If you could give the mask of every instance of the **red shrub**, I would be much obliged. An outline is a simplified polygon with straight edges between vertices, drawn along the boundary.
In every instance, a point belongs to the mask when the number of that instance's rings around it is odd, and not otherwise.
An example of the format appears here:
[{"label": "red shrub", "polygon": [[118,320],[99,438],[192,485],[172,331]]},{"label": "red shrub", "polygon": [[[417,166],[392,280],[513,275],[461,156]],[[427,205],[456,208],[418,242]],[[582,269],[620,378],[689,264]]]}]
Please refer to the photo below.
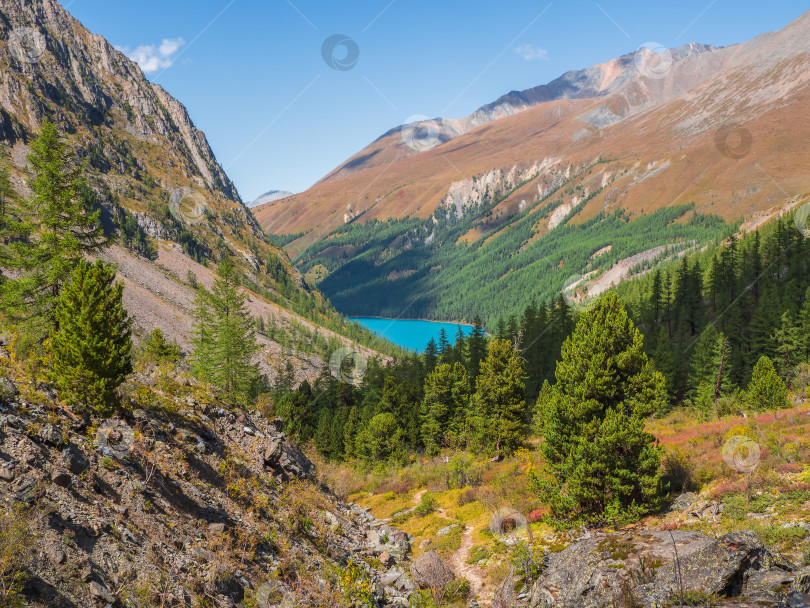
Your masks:
[{"label": "red shrub", "polygon": [[529,513],[527,518],[529,523],[536,523],[542,521],[543,517],[548,513],[548,510],[542,509],[534,509]]}]

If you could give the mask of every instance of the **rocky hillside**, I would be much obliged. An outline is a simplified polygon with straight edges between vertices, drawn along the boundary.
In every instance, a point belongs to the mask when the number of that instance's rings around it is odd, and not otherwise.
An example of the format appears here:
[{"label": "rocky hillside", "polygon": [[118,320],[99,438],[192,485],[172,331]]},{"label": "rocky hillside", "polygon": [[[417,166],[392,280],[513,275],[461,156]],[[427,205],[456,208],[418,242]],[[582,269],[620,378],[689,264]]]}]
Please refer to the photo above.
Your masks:
[{"label": "rocky hillside", "polygon": [[[0,64],[3,74],[0,90],[0,160],[10,171],[13,186],[22,198],[29,194],[27,183],[31,176],[26,157],[44,119],[55,123],[86,168],[88,178],[98,197],[106,230],[117,235],[119,244],[104,255],[109,260],[120,264],[120,276],[128,284],[125,297],[128,310],[135,316],[137,328],[145,332],[158,327],[185,346],[189,341],[195,284],[210,285],[211,270],[223,254],[232,258],[240,269],[256,313],[276,319],[283,328],[301,324],[312,334],[319,324],[341,325],[320,294],[309,289],[283,252],[271,245],[213,154],[203,132],[195,126],[183,105],[158,85],[148,81],[137,64],[112,47],[103,37],[90,33],[55,0],[0,0]],[[259,362],[266,373],[291,358],[301,379],[316,377],[322,362],[295,349],[282,350],[277,341],[263,340],[264,348]],[[311,321],[299,316],[305,308]],[[332,332],[322,330],[322,336],[333,337]]]},{"label": "rocky hillside", "polygon": [[317,481],[312,463],[285,438],[280,419],[269,420],[253,413],[236,411],[181,373],[147,369],[133,376],[123,388],[126,410],[121,417],[90,423],[59,408],[52,393],[27,383],[6,350],[0,351],[2,398],[0,405],[0,555],[0,600],[7,601],[8,581],[17,577],[26,606],[59,608],[189,606],[236,606],[269,607],[361,605],[406,606],[400,599],[415,587],[400,565],[410,553],[409,537],[370,516],[365,509],[345,503]]}]

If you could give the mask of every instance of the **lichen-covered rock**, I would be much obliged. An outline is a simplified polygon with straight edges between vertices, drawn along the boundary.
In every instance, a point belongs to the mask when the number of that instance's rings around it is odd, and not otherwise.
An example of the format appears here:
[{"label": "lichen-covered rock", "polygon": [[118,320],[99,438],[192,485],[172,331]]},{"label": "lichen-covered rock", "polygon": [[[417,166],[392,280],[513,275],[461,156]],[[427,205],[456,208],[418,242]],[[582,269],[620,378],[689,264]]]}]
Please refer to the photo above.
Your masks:
[{"label": "lichen-covered rock", "polygon": [[650,531],[638,533],[620,533],[596,536],[576,543],[561,551],[546,558],[545,569],[535,583],[529,602],[530,608],[549,608],[562,605],[583,608],[607,608],[622,604],[622,599],[631,596],[648,608],[661,608],[672,605],[683,592],[730,598],[746,598],[746,602],[734,606],[786,606],[787,594],[792,591],[802,593],[804,586],[810,587],[810,574],[806,575],[782,556],[769,552],[760,538],[751,532],[737,532],[715,539],[698,532],[674,531]]},{"label": "lichen-covered rock", "polygon": [[646,572],[650,577],[652,565],[670,562],[674,557],[673,538],[680,556],[688,555],[709,545],[712,541],[709,537],[697,532],[674,531],[671,538],[668,532],[653,531],[639,534],[628,533],[624,534],[597,535],[573,544],[563,550],[548,557],[546,569],[536,582],[529,601],[532,608],[549,608],[560,603],[576,605],[582,608],[595,608],[609,605],[618,598],[622,584],[631,572]]},{"label": "lichen-covered rock", "polygon": [[419,587],[423,589],[433,589],[440,588],[455,580],[455,575],[449,567],[435,551],[430,551],[412,561],[411,572],[413,582]]},{"label": "lichen-covered rock", "polygon": [[646,597],[647,604],[655,606],[662,605],[678,594],[680,589],[710,595],[714,594],[724,597],[740,597],[745,590],[752,576],[770,571],[775,565],[776,561],[757,534],[749,532],[736,532],[719,538],[698,551],[680,557],[677,562],[673,561],[659,569]]}]

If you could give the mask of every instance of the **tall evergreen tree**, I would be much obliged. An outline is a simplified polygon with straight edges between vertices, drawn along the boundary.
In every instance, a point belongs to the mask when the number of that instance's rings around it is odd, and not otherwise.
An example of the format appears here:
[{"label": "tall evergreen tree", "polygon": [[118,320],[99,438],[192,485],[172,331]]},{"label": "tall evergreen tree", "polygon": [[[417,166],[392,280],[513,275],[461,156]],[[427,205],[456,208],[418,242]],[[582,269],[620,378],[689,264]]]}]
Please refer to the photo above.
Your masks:
[{"label": "tall evergreen tree", "polygon": [[[11,204],[17,197],[10,180],[9,174],[4,166],[0,166],[0,269],[13,267],[14,263],[10,243],[21,236],[19,232],[20,227],[15,219],[11,214]],[[5,280],[0,276],[0,281]]]},{"label": "tall evergreen tree", "polygon": [[494,340],[490,345],[487,357],[481,365],[481,370],[476,382],[476,392],[474,396],[470,422],[475,442],[481,450],[490,455],[509,454],[520,446],[525,436],[525,382],[523,362],[518,353],[507,340]]},{"label": "tall evergreen tree", "polygon": [[439,333],[438,349],[439,363],[444,364],[452,364],[452,349],[448,339],[446,330],[442,327]]},{"label": "tall evergreen tree", "polygon": [[467,364],[467,349],[466,338],[460,325],[456,333],[452,350],[453,351],[452,358],[452,363],[459,363],[466,368]]},{"label": "tall evergreen tree", "polygon": [[92,265],[82,260],[78,262],[67,285],[60,295],[53,315],[58,327],[51,335],[50,348],[53,364],[49,375],[60,396],[72,407],[89,407],[104,415],[112,413],[117,405],[116,389],[131,371],[131,337],[130,320],[122,302],[123,283],[115,282],[115,269],[98,261]]},{"label": "tall evergreen tree", "polygon": [[437,455],[441,448],[454,442],[463,433],[463,421],[468,409],[470,396],[469,381],[466,371],[460,363],[455,363],[452,367],[448,364],[441,365],[425,379],[425,394],[422,406],[421,418],[422,422],[421,431],[422,441],[429,456]]},{"label": "tall evergreen tree", "polygon": [[438,363],[438,348],[435,339],[431,337],[426,347],[424,355],[426,371],[429,373],[433,371]]},{"label": "tall evergreen tree", "polygon": [[479,316],[476,315],[473,321],[473,329],[468,339],[468,374],[471,384],[471,388],[474,387],[475,378],[477,377],[480,370],[481,361],[485,359],[487,352],[487,340],[482,321]]},{"label": "tall evergreen tree", "polygon": [[3,257],[18,274],[18,278],[4,283],[3,297],[4,309],[13,316],[57,327],[54,311],[61,289],[72,271],[85,256],[96,252],[108,244],[100,220],[100,213],[91,190],[82,176],[82,168],[77,162],[74,154],[60,137],[54,125],[45,120],[37,139],[32,145],[28,160],[35,175],[30,184],[33,196],[21,206],[21,221],[15,223],[14,230],[18,237],[7,244]]},{"label": "tall evergreen tree", "polygon": [[793,369],[800,361],[803,349],[803,343],[801,329],[794,321],[793,316],[788,310],[782,314],[780,326],[774,331],[773,340],[776,347],[776,355],[774,363],[778,373],[790,388]]},{"label": "tall evergreen tree", "polygon": [[644,417],[665,407],[666,395],[663,377],[653,369],[643,349],[643,339],[615,294],[608,294],[583,314],[572,336],[565,340],[556,373],[557,381],[543,413],[544,440],[542,449],[547,463],[548,480],[534,479],[536,486],[550,502],[557,517],[610,518],[623,511],[637,513],[655,504],[658,480],[659,452],[654,439],[644,428]]},{"label": "tall evergreen tree", "polygon": [[235,266],[225,257],[218,267],[218,276],[210,292],[202,287],[197,291],[195,318],[197,323],[194,338],[194,351],[191,357],[192,370],[197,376],[221,389],[227,397],[236,403],[243,404],[248,400],[258,375],[258,370],[251,361],[258,348],[255,339],[255,328],[246,308],[246,297],[236,281]]}]

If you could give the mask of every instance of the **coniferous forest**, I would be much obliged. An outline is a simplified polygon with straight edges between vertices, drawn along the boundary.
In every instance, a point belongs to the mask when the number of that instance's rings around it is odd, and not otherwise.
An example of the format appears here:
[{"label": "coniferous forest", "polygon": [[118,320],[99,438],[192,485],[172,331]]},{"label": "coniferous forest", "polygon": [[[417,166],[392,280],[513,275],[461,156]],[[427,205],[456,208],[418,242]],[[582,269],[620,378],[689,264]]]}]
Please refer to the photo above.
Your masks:
[{"label": "coniferous forest", "polygon": [[[741,238],[735,237],[615,288],[627,312],[643,336],[643,351],[664,381],[663,396],[647,414],[661,416],[677,407],[690,408],[706,419],[747,411],[788,407],[787,389],[803,390],[810,378],[810,244],[791,214]],[[598,298],[575,301],[561,294],[551,302],[529,304],[521,315],[499,320],[488,337],[479,318],[470,337],[442,335],[438,343],[431,341],[421,355],[412,353],[386,365],[371,361],[361,386],[341,384],[327,369],[314,384],[306,383],[291,391],[281,383],[274,389],[280,396],[276,411],[293,422],[289,431],[302,442],[312,441],[322,454],[332,459],[365,458],[370,462],[423,450],[433,454],[443,447],[468,447],[492,454],[505,446],[483,440],[493,432],[477,424],[487,413],[488,384],[478,379],[494,367],[502,377],[504,394],[511,394],[515,408],[505,408],[503,418],[520,429],[515,436],[525,435],[548,398],[548,388],[558,383],[561,349],[582,315]],[[385,437],[386,445],[364,452],[379,437]],[[516,358],[497,345],[509,344]],[[521,442],[504,444],[513,449]],[[514,388],[520,384],[520,398]]]}]

